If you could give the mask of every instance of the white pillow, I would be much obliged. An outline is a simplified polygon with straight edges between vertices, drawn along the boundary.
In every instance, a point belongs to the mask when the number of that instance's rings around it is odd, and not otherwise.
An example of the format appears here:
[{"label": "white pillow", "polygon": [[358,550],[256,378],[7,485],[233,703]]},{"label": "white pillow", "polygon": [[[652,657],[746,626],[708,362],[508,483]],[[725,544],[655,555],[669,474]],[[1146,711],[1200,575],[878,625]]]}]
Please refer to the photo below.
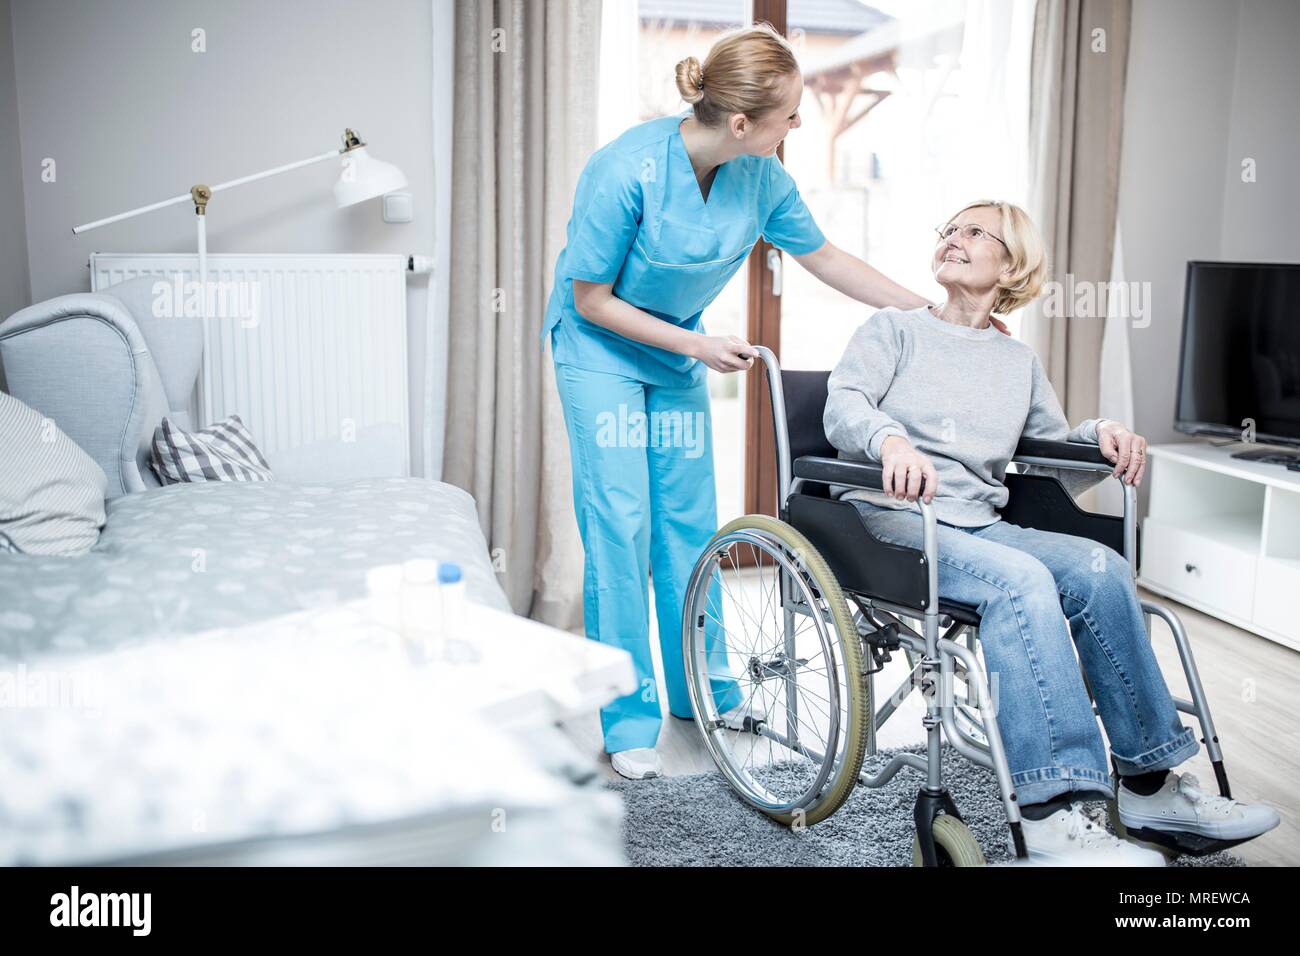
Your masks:
[{"label": "white pillow", "polygon": [[94,546],[105,521],[104,498],[108,481],[100,466],[49,419],[6,393],[0,392],[0,542],[6,542],[9,550],[38,555],[79,555]]}]

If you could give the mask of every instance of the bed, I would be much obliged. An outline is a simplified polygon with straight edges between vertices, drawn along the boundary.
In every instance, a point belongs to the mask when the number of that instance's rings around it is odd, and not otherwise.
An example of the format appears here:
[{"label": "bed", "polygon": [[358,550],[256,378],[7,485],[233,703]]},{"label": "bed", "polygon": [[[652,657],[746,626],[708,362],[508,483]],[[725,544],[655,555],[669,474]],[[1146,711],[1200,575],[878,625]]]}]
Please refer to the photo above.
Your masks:
[{"label": "bed", "polygon": [[[296,474],[271,458],[275,481],[160,484],[147,465],[150,440],[163,414],[183,423],[198,368],[199,329],[182,319],[153,320],[148,278],[102,293],[64,296],[31,307],[0,323],[0,360],[9,393],[50,419],[97,463],[107,476],[106,522],[93,549],[74,557],[0,553],[0,787],[0,865],[103,862],[223,863],[620,863],[619,802],[601,789],[589,756],[577,753],[553,724],[636,688],[628,654],[513,615],[493,569],[472,496],[457,487],[428,479],[377,477],[332,481]],[[469,600],[459,652],[417,665],[364,597],[369,569],[411,559],[451,560],[461,566]],[[512,825],[504,836],[489,825],[508,811]]]},{"label": "bed", "polygon": [[181,484],[117,497],[107,502],[107,523],[95,548],[79,557],[45,557],[0,553],[0,659],[22,659],[49,652],[100,650],[242,624],[306,608],[327,606],[364,596],[366,569],[418,557],[460,563],[470,600],[503,610],[510,610],[492,569],[471,496],[455,486],[419,479],[359,479],[340,483],[292,484],[278,482]]},{"label": "bed", "polygon": [[[200,364],[203,339],[201,320],[154,315],[154,278],[145,276],[113,287],[109,292],[65,295],[36,304],[0,323],[0,361],[9,393],[51,420],[101,467],[107,477],[106,524],[92,551],[72,558],[0,553],[0,661],[48,653],[92,651],[253,622],[287,612],[361,597],[369,568],[421,557],[461,564],[470,599],[499,609],[509,609],[493,570],[471,495],[451,485],[421,478],[356,478],[341,482],[314,480],[271,458],[275,479],[268,482],[202,482],[162,486],[149,465],[151,441],[164,414],[185,429]],[[328,478],[328,464],[317,469]]]}]

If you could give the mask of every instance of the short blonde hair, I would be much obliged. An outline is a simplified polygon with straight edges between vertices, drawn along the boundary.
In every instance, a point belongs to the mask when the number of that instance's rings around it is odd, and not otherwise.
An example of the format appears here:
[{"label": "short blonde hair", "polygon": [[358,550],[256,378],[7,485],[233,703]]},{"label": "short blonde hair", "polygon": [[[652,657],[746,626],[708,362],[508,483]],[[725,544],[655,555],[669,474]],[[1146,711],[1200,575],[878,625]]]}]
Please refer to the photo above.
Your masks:
[{"label": "short blonde hair", "polygon": [[703,64],[694,56],[689,56],[676,64],[676,83],[683,100],[692,105],[696,120],[706,127],[715,127],[724,123],[729,115],[739,112],[753,120],[782,105],[780,82],[784,77],[800,72],[792,46],[766,22],[751,27],[735,29],[724,34],[714,43]]},{"label": "short blonde hair", "polygon": [[966,205],[950,218],[950,223],[963,212],[975,208],[995,208],[1000,212],[1002,238],[1011,256],[1011,275],[999,282],[999,292],[992,308],[993,313],[1005,315],[1031,302],[1039,296],[1048,274],[1045,246],[1038,229],[1025,211],[1015,204],[998,200],[977,200]]}]

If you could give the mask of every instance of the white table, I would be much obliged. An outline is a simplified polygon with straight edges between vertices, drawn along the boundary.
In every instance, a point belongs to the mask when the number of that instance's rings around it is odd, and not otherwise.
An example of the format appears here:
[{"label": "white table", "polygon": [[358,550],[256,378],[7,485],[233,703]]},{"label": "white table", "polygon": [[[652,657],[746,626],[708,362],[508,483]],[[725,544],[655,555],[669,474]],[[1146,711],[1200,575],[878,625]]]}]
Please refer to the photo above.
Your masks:
[{"label": "white table", "polygon": [[[269,838],[300,848],[289,860],[324,862],[357,857],[357,843],[339,847],[339,834],[388,833],[385,855],[410,862],[392,846],[411,847],[401,828],[425,834],[421,860],[451,862],[509,858],[509,840],[492,840],[504,818],[540,820],[549,807],[573,807],[574,787],[539,765],[522,741],[567,717],[598,707],[637,686],[630,656],[625,652],[476,604],[467,606],[466,644],[453,646],[459,661],[412,665],[397,636],[374,623],[363,600],[329,609],[305,611],[239,628],[144,644],[104,655],[41,658],[10,675],[19,697],[0,715],[0,862],[67,863],[210,853],[219,858],[232,847],[243,848],[239,860],[261,861],[257,847]],[[266,861],[285,862],[274,851]]]}]

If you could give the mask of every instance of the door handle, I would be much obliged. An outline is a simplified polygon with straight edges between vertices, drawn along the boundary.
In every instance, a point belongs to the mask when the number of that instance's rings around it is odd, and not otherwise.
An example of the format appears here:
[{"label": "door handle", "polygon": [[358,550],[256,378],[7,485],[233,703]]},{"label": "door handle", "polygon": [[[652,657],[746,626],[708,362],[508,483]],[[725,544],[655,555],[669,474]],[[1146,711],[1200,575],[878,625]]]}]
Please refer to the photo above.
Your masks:
[{"label": "door handle", "polygon": [[782,260],[780,251],[775,248],[769,248],[766,257],[766,265],[772,276],[772,295],[779,298],[782,293]]}]

